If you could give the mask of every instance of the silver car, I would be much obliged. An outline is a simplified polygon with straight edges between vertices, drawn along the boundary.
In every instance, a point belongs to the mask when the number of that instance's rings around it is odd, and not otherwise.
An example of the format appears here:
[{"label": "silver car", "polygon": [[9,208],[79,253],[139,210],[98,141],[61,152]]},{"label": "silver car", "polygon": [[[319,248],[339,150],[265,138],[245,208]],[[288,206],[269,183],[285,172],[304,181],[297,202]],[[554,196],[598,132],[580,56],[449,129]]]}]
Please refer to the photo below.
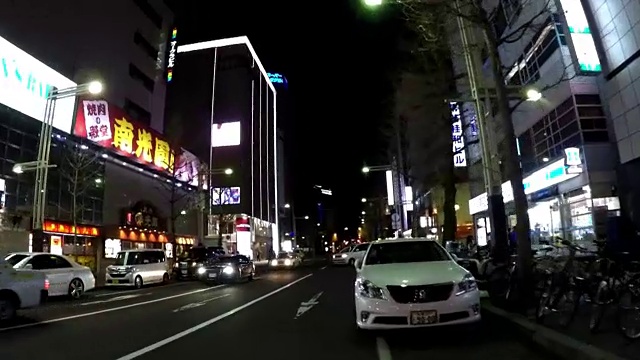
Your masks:
[{"label": "silver car", "polygon": [[144,285],[158,283],[165,283],[169,281],[169,266],[164,251],[160,249],[149,249],[145,250],[130,250],[122,251],[117,254],[115,264],[107,267],[105,286],[126,286],[140,288]]}]

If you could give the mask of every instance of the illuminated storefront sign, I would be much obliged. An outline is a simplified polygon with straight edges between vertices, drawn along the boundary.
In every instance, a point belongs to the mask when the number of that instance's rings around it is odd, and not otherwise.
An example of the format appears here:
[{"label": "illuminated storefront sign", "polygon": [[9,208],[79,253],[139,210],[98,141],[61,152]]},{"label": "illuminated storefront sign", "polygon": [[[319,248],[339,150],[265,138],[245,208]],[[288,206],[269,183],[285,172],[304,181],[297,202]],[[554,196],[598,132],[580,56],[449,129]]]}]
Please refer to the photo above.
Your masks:
[{"label": "illuminated storefront sign", "polygon": [[466,160],[464,136],[463,128],[460,111],[460,107],[458,103],[450,103],[452,123],[452,129],[453,151],[454,155],[453,159],[455,167],[466,167]]},{"label": "illuminated storefront sign", "polygon": [[112,150],[121,155],[134,159],[140,163],[162,171],[173,172],[175,153],[171,148],[170,143],[154,131],[138,124],[133,120],[122,110],[102,100],[83,100],[79,103],[74,132],[77,136],[88,139],[101,146]]},{"label": "illuminated storefront sign", "polygon": [[87,226],[83,226],[79,225],[75,226],[68,224],[46,220],[44,222],[43,231],[52,233],[56,233],[68,235],[92,236],[99,236],[100,232],[97,227]]},{"label": "illuminated storefront sign", "polygon": [[229,122],[214,124],[211,129],[211,147],[218,147],[235,146],[240,145],[241,141],[241,124],[239,120],[235,122]]},{"label": "illuminated storefront sign", "polygon": [[[566,159],[561,159],[531,174],[523,179],[523,185],[526,196],[527,195],[563,182],[579,175],[581,173],[571,173],[565,163]],[[488,202],[487,193],[484,193],[469,200],[469,209],[471,215],[488,210]],[[514,200],[513,193],[510,180],[501,185],[503,200],[505,204]]]},{"label": "illuminated storefront sign", "polygon": [[167,67],[167,82],[171,82],[173,77],[173,69],[175,65],[175,60],[177,49],[177,30],[175,27],[172,31],[168,58]]},{"label": "illuminated storefront sign", "polygon": [[211,198],[213,206],[226,205],[236,205],[240,204],[240,187],[228,187],[222,188],[216,187],[212,189]]},{"label": "illuminated storefront sign", "polygon": [[602,69],[594,41],[584,10],[580,0],[560,0],[561,5],[563,10],[577,58],[580,70],[584,72],[601,72]]},{"label": "illuminated storefront sign", "polygon": [[[35,119],[43,122],[47,96],[53,88],[64,89],[77,86],[74,82],[60,74],[1,37],[0,38],[0,103]],[[75,96],[57,100],[53,122],[54,127],[66,133],[71,133]]]},{"label": "illuminated storefront sign", "polygon": [[566,174],[579,174],[583,172],[582,164],[582,160],[580,154],[580,149],[575,147],[565,148],[565,156]]},{"label": "illuminated storefront sign", "polygon": [[282,75],[277,73],[267,73],[267,77],[268,76],[270,81],[274,84],[286,84],[287,82],[286,78]]}]

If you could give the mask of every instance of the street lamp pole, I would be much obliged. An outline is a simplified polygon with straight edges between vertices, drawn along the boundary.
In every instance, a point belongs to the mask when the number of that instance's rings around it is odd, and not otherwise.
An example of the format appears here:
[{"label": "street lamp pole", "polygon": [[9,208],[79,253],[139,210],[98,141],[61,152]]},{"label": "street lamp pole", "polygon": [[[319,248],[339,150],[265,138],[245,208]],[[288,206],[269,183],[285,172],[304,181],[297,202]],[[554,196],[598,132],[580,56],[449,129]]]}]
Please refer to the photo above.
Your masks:
[{"label": "street lamp pole", "polygon": [[[32,215],[32,229],[36,231],[42,230],[46,208],[46,197],[49,168],[54,166],[49,165],[53,124],[55,113],[55,109],[57,100],[87,94],[99,94],[102,90],[102,83],[95,81],[73,87],[62,89],[52,88],[47,97],[45,107],[45,112],[41,127],[38,151],[36,165],[34,168],[36,172]],[[21,164],[16,165],[18,168]]]}]

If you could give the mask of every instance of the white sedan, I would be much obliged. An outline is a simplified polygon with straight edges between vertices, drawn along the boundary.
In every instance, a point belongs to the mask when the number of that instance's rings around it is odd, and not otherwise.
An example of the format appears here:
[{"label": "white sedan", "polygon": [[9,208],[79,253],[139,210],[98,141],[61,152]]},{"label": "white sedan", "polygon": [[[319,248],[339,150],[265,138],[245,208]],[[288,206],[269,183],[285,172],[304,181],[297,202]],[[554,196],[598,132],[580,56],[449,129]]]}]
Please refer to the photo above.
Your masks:
[{"label": "white sedan", "polygon": [[469,272],[457,264],[451,256],[436,242],[425,239],[392,239],[372,243],[363,260],[356,261],[357,278],[355,284],[355,306],[357,327],[361,329],[386,329],[424,327],[465,324],[480,321],[480,296],[475,279]]},{"label": "white sedan", "polygon": [[49,253],[35,253],[24,252],[10,254],[4,259],[8,262],[17,270],[26,269],[33,270],[44,273],[47,277],[49,281],[49,296],[69,296],[74,299],[78,299],[82,297],[85,292],[95,288],[95,278],[90,268],[81,265],[66,257]]}]

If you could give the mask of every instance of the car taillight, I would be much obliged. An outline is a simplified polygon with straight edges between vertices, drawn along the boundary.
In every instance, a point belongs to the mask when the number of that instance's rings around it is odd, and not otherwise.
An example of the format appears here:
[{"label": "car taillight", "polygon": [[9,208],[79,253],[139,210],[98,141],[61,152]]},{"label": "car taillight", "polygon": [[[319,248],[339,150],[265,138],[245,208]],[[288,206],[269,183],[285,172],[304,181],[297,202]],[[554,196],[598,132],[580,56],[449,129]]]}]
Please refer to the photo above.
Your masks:
[{"label": "car taillight", "polygon": [[44,290],[49,290],[50,284],[49,280],[47,279],[45,279],[44,284]]}]

